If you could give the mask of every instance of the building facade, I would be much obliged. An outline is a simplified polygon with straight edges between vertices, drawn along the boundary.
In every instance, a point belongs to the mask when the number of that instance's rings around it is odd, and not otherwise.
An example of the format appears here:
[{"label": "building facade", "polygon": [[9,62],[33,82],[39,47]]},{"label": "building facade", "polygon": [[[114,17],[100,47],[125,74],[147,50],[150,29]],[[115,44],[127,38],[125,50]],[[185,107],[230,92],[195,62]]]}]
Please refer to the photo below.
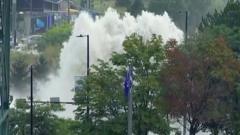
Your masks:
[{"label": "building facade", "polygon": [[23,37],[27,35],[36,34],[44,32],[48,29],[55,25],[55,21],[55,14],[58,10],[59,12],[59,0],[17,0],[16,5],[16,21],[19,23],[16,23],[16,29],[18,37]]}]

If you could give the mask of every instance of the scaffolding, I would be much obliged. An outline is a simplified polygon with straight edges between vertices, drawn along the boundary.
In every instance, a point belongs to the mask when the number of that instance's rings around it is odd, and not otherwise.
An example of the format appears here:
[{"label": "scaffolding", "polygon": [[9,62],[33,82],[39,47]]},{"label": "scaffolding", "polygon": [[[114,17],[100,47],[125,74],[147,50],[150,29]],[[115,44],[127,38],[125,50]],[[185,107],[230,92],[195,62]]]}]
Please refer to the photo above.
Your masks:
[{"label": "scaffolding", "polygon": [[7,122],[9,107],[9,82],[10,64],[9,60],[10,52],[10,16],[11,9],[10,11],[11,5],[11,0],[0,0],[0,135],[8,135],[8,120]]}]

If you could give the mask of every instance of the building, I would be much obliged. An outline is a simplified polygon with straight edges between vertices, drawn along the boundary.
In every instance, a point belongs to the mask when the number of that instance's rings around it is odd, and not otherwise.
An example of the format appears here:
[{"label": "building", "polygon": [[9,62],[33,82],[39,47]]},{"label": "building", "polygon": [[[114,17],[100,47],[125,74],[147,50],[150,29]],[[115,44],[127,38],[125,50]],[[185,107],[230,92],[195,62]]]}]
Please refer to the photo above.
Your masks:
[{"label": "building", "polygon": [[28,11],[28,12],[32,11],[33,12],[37,12],[54,11],[58,11],[59,3],[60,0],[17,0],[17,11],[19,11],[20,13],[20,11],[24,12]]},{"label": "building", "polygon": [[[72,19],[78,15],[78,6],[70,0],[16,0],[16,6],[13,5],[13,17],[16,19],[13,19],[15,23],[12,24],[14,39],[20,39],[27,36],[34,34],[40,34],[46,31],[53,26],[63,22],[64,21],[68,21]],[[14,9],[15,6],[15,10]]]},{"label": "building", "polygon": [[16,33],[18,36],[19,38],[19,34],[21,34],[20,36],[24,37],[24,36],[33,34],[45,32],[48,29],[54,25],[54,16],[53,12],[54,12],[58,11],[59,7],[59,3],[57,2],[60,0],[17,0],[16,5],[16,21],[19,22],[15,24],[18,25],[16,29],[17,32]]}]

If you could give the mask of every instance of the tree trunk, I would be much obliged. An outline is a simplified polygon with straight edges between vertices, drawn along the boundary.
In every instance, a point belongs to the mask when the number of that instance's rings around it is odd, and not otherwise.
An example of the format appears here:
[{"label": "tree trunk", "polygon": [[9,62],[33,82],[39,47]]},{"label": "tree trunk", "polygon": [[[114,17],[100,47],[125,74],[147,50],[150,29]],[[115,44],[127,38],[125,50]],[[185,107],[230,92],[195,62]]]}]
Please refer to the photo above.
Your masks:
[{"label": "tree trunk", "polygon": [[196,133],[197,132],[195,127],[193,126],[195,125],[190,125],[189,135],[195,135]]},{"label": "tree trunk", "polygon": [[138,131],[138,135],[148,135],[148,131],[144,129],[140,129],[142,128],[138,129],[137,133]]},{"label": "tree trunk", "polygon": [[218,129],[213,129],[212,132],[213,135],[218,135],[219,132]]}]

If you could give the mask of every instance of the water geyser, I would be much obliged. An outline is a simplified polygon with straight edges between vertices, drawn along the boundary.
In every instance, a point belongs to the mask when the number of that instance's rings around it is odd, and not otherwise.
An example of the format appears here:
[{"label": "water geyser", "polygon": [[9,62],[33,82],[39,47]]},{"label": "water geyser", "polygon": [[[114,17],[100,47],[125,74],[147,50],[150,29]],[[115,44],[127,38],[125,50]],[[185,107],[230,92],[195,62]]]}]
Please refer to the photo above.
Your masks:
[{"label": "water geyser", "polygon": [[[122,44],[126,36],[128,36],[133,33],[137,33],[141,35],[146,39],[150,38],[154,34],[161,35],[165,43],[169,38],[174,38],[180,42],[183,36],[183,32],[175,26],[168,14],[158,15],[145,11],[140,15],[135,18],[128,13],[121,17],[114,9],[109,8],[105,13],[105,15],[94,19],[86,12],[81,12],[75,22],[72,33],[68,41],[64,43],[64,47],[61,49],[60,62],[59,60],[60,67],[57,75],[49,75],[50,80],[48,82],[38,85],[40,90],[37,94],[41,100],[47,100],[51,97],[60,97],[62,101],[72,101],[74,93],[70,90],[74,87],[74,76],[86,75],[86,38],[80,38],[75,36],[82,34],[89,34],[90,40],[90,64],[96,64],[98,58],[99,59],[108,60],[113,52],[122,52]],[[68,113],[74,109],[71,107],[67,107],[66,110],[69,117],[73,117],[73,113]]]}]

